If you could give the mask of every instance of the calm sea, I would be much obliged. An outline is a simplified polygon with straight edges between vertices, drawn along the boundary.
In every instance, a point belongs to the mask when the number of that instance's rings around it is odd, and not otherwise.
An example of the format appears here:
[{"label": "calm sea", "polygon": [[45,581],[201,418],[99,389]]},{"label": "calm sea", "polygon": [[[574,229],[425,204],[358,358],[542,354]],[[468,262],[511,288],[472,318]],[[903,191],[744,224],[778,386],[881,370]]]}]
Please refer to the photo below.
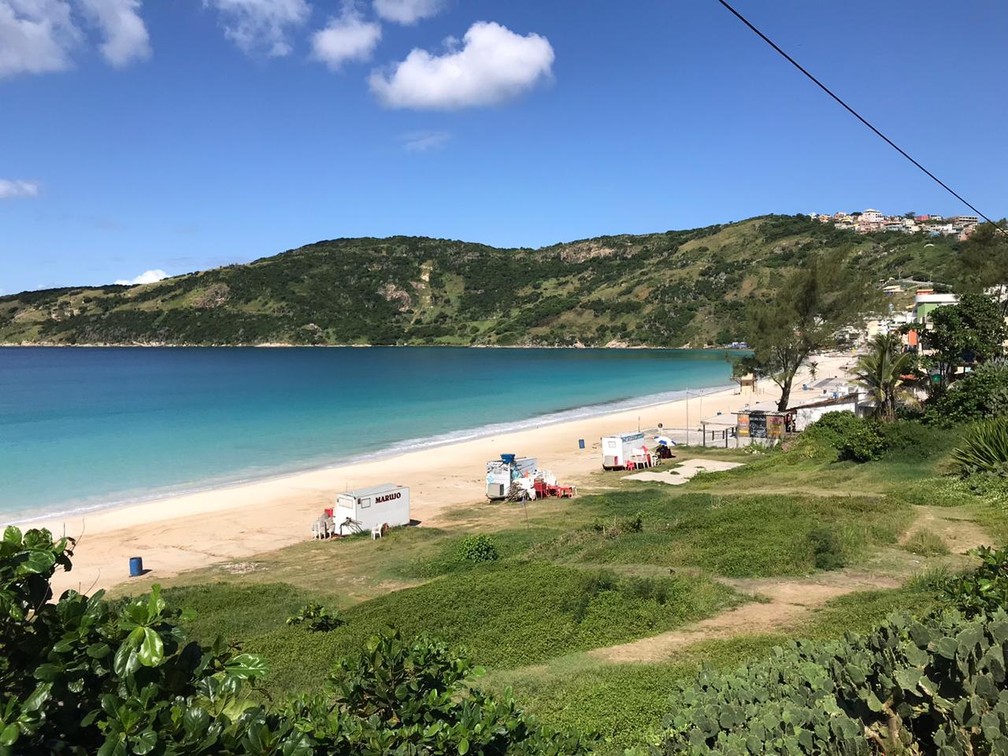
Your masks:
[{"label": "calm sea", "polygon": [[47,513],[105,506],[337,463],[395,448],[411,448],[605,411],[620,402],[650,403],[687,388],[713,387],[731,383],[727,353],[705,351],[417,348],[244,349],[238,348],[0,348],[0,522]]}]

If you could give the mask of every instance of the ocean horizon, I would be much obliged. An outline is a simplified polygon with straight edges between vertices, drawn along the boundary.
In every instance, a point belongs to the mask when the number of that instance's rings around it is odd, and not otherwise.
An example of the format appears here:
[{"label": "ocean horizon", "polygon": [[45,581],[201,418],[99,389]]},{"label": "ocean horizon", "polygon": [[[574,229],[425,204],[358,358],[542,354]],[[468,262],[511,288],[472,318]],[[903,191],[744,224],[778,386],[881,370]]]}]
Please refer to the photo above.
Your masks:
[{"label": "ocean horizon", "polygon": [[286,347],[86,347],[0,347],[0,475],[6,483],[0,492],[0,521],[19,522],[69,512],[106,508],[342,464],[675,399],[688,389],[708,389],[730,385],[731,369],[728,350],[417,347]]}]

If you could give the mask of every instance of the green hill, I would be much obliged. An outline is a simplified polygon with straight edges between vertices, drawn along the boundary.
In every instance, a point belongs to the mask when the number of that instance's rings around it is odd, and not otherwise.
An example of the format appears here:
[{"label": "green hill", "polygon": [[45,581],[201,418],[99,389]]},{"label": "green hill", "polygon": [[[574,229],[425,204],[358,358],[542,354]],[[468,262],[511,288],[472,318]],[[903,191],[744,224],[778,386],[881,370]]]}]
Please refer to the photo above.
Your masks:
[{"label": "green hill", "polygon": [[500,249],[473,243],[415,237],[341,239],[319,242],[250,263],[179,276],[149,285],[60,288],[0,297],[0,343],[105,344],[315,344],[600,345],[613,344],[676,346],[727,342],[739,338],[745,302],[752,297],[771,297],[782,275],[815,253],[850,254],[854,262],[880,281],[895,277],[939,280],[956,247],[952,241],[900,234],[860,236],[796,216],[766,216],[730,224],[656,234],[608,236],[533,249]]}]

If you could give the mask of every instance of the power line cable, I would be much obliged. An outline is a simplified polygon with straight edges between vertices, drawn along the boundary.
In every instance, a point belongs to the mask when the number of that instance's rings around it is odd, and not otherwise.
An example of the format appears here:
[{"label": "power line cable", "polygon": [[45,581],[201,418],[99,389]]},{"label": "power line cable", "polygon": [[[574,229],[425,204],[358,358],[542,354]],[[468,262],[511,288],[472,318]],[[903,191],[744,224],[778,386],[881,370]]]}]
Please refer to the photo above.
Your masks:
[{"label": "power line cable", "polygon": [[994,222],[900,147],[871,123],[862,116],[787,53],[742,15],[725,0],[717,1],[808,78],[851,114],[894,149],[948,192],[986,221],[996,226]]}]

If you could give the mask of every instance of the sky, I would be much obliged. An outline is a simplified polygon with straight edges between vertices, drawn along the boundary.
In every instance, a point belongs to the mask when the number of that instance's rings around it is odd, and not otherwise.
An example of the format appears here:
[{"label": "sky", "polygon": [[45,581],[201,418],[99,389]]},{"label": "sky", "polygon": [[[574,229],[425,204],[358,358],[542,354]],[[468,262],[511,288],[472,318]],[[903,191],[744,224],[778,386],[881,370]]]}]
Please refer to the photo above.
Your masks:
[{"label": "sky", "polygon": [[[0,0],[0,293],[59,286],[141,281],[264,257],[323,239],[404,234],[531,247],[601,235],[691,228],[771,213],[853,211],[871,207],[893,214],[970,212],[828,98],[714,0],[552,0]],[[1008,68],[1008,4],[1000,0],[846,0],[735,0],[736,8],[925,166],[992,218],[1007,216],[1004,75]]]}]

